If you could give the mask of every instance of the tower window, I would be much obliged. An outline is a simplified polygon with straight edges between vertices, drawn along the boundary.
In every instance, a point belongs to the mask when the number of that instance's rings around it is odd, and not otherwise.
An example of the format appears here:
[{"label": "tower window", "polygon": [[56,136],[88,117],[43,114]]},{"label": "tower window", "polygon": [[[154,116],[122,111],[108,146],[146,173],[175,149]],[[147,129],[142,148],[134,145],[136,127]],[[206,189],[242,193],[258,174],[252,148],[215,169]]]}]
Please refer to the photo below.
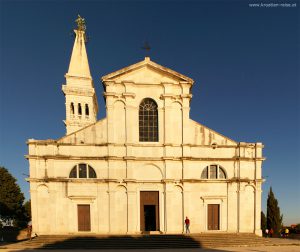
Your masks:
[{"label": "tower window", "polygon": [[156,102],[152,99],[148,98],[144,98],[140,104],[139,109],[139,141],[144,142],[158,142],[158,113],[157,106]]},{"label": "tower window", "polygon": [[88,104],[85,104],[85,115],[88,116],[89,116],[89,108]]},{"label": "tower window", "polygon": [[72,117],[74,114],[74,104],[73,101],[70,105],[70,109]]},{"label": "tower window", "polygon": [[82,110],[80,102],[78,105],[78,115],[81,116],[82,114]]}]

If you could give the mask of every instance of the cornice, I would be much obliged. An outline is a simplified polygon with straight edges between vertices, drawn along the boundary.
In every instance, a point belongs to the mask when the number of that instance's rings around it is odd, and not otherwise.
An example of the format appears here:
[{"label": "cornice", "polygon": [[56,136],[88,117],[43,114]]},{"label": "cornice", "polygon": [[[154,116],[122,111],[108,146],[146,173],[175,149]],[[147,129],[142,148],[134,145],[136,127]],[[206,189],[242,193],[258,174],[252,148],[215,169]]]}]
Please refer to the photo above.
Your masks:
[{"label": "cornice", "polygon": [[62,89],[65,95],[71,95],[88,96],[93,97],[95,95],[95,91],[94,88],[87,88],[71,87],[63,84]]},{"label": "cornice", "polygon": [[72,79],[76,79],[87,80],[91,81],[93,80],[91,76],[81,76],[71,75],[67,73],[63,76],[67,79],[69,78]]},{"label": "cornice", "polygon": [[193,157],[189,156],[189,157],[184,156],[180,157],[166,157],[168,156],[160,157],[146,157],[124,156],[121,157],[117,156],[101,156],[103,157],[95,156],[81,156],[59,155],[25,155],[26,160],[27,159],[34,159],[38,160],[41,159],[46,160],[44,159],[63,160],[120,160],[129,161],[127,160],[136,161],[163,161],[167,160],[180,161],[184,160],[195,161],[263,161],[266,159],[264,158],[256,158],[236,157],[220,158],[216,157],[210,158],[212,157]]},{"label": "cornice", "polygon": [[104,92],[103,95],[105,97],[121,98],[135,98],[136,96],[136,94],[131,92],[118,93],[114,92]]},{"label": "cornice", "polygon": [[215,195],[211,196],[201,196],[200,199],[204,202],[208,200],[221,200],[222,202],[227,199],[227,196],[225,195]]},{"label": "cornice", "polygon": [[74,118],[73,120],[73,118],[69,120],[64,120],[64,123],[69,126],[76,126],[85,127],[90,125],[94,123],[94,121],[90,119],[90,116],[88,119],[84,118],[81,119],[77,118],[79,119]]},{"label": "cornice", "polygon": [[119,184],[124,183],[126,184],[131,183],[160,183],[168,184],[166,183],[177,185],[178,183],[182,184],[191,183],[228,183],[228,184],[235,183],[245,183],[250,184],[261,183],[265,180],[261,179],[236,178],[226,179],[200,179],[196,178],[180,179],[172,179],[150,180],[143,180],[126,178],[122,179],[112,179],[114,178],[106,179],[102,178],[92,179],[77,178],[49,177],[43,178],[26,178],[26,182],[45,183],[57,182],[70,183],[79,184],[88,183],[92,184],[93,183],[115,183]]},{"label": "cornice", "polygon": [[170,94],[161,94],[160,97],[161,100],[171,99],[176,100],[189,99],[189,101],[192,97],[192,95],[190,94],[182,94],[178,95]]},{"label": "cornice", "polygon": [[124,98],[128,97],[131,98],[129,97],[134,98],[136,97],[136,94],[131,92],[124,92],[126,93],[122,93],[122,95]]},{"label": "cornice", "polygon": [[[190,147],[195,148],[193,147],[209,148],[213,148],[213,146],[211,145],[202,145],[188,144],[190,143],[185,144],[181,144],[163,143],[120,143],[122,144],[114,143],[58,143],[57,140],[51,139],[45,140],[41,140],[29,139],[26,144],[45,145],[50,145],[52,144],[56,146],[56,145],[67,146],[114,146],[118,147],[122,146],[143,147],[167,147],[165,146],[172,147]],[[217,145],[216,148],[238,148],[238,146],[236,145]]]},{"label": "cornice", "polygon": [[[146,66],[152,69],[154,69],[161,72],[161,73],[174,79],[177,79],[179,83],[184,84],[188,84],[192,85],[194,82],[192,79],[169,68],[163,66],[151,61],[149,57],[146,57],[145,60],[139,62],[129,66],[123,68],[111,73],[106,75],[101,78],[102,82],[107,83],[105,82],[112,81],[113,81],[117,79],[121,76],[126,74],[127,73],[140,69]],[[132,80],[127,80],[130,81]]]},{"label": "cornice", "polygon": [[118,98],[122,95],[120,94],[115,93],[117,92],[103,92],[103,96],[105,97],[109,97]]}]

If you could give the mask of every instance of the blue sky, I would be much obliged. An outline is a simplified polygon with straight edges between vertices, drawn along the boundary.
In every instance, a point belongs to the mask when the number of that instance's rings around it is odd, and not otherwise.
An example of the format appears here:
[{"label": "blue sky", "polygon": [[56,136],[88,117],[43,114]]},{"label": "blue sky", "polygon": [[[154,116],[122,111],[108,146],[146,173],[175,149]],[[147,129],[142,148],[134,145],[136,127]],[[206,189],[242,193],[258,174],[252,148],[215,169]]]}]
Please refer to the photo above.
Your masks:
[{"label": "blue sky", "polygon": [[67,71],[74,39],[70,34],[75,25],[74,21],[79,13],[86,19],[90,40],[87,47],[90,66],[98,97],[100,111],[97,119],[105,117],[105,107],[102,92],[101,76],[142,60],[145,54],[141,47],[146,39],[152,47],[150,54],[152,60],[194,79],[193,96],[191,107],[191,118],[237,141],[246,142],[262,142],[265,146],[264,155],[267,159],[263,164],[263,175],[266,179],[263,188],[263,198],[262,205],[265,210],[268,189],[272,186],[284,216],[284,224],[300,223],[300,147],[299,124],[300,120],[299,65],[300,54],[299,41],[299,1],[284,1],[284,3],[296,3],[297,7],[249,7],[253,1],[7,1],[1,0],[0,6],[0,165],[5,166],[17,179],[25,196],[29,199],[29,186],[23,174],[28,174],[28,162],[24,157],[28,152],[26,142],[29,138],[41,139],[58,138],[65,134],[65,128],[62,121],[65,117],[64,97],[60,86],[65,82],[64,75]]}]

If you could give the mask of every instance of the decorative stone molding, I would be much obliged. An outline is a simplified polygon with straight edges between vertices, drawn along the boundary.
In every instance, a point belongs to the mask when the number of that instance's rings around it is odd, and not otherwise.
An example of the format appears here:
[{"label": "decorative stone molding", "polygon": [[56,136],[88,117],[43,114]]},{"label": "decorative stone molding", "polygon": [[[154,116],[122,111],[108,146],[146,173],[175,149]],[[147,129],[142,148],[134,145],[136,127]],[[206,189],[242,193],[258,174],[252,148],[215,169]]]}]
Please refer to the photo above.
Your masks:
[{"label": "decorative stone molding", "polygon": [[137,94],[133,93],[125,92],[127,93],[122,93],[122,95],[124,98],[128,98],[126,97],[130,98],[134,98],[137,96],[135,95]]},{"label": "decorative stone molding", "polygon": [[69,78],[72,79],[72,78],[76,79],[85,80],[91,81],[93,79],[91,77],[79,76],[78,76],[67,74],[64,75],[65,78]]},{"label": "decorative stone molding", "polygon": [[126,156],[125,155],[124,160],[136,160],[137,158],[138,157],[130,156]]},{"label": "decorative stone molding", "polygon": [[92,203],[96,198],[96,196],[69,196],[67,197],[73,201],[79,201],[77,200],[84,201],[90,201]]},{"label": "decorative stone molding", "polygon": [[160,97],[161,100],[164,100],[168,98],[172,99],[176,99],[176,96],[172,94],[162,94]]},{"label": "decorative stone molding", "polygon": [[188,99],[192,99],[193,95],[192,97],[192,94],[181,94],[180,97],[182,99],[187,98]]},{"label": "decorative stone molding", "polygon": [[162,179],[161,182],[166,183],[175,183],[175,179]]},{"label": "decorative stone molding", "polygon": [[204,201],[211,200],[221,200],[222,202],[227,199],[227,196],[221,195],[214,195],[212,196],[201,196],[200,198],[203,202],[204,203],[206,202]]},{"label": "decorative stone molding", "polygon": [[135,179],[123,179],[124,183],[137,183],[137,180]]},{"label": "decorative stone molding", "polygon": [[112,92],[103,92],[103,96],[106,97],[120,98],[118,97],[122,96],[117,94],[118,93]]},{"label": "decorative stone molding", "polygon": [[[116,179],[112,178],[108,179],[104,178],[98,179],[93,179],[75,178],[77,179],[71,178],[47,178],[46,180],[43,178],[27,178],[26,181],[31,182],[40,183],[44,183],[59,182],[83,184],[102,183],[114,183],[119,184],[126,183],[124,184],[131,183],[174,183],[174,185],[181,185],[184,183],[209,183],[213,184],[218,183],[225,183],[229,184],[232,183],[245,182],[247,181],[240,180],[236,180],[232,181],[231,179],[223,179],[225,180],[218,179],[214,180],[206,179],[199,179],[195,178],[183,179],[177,179],[179,180],[173,179],[151,180],[139,180],[130,178],[122,179]],[[259,180],[251,180],[252,183],[258,182],[262,181],[258,179]]]},{"label": "decorative stone molding", "polygon": [[63,85],[62,88],[63,92],[67,95],[72,95],[87,96],[91,97],[94,96],[95,92],[92,88],[88,89],[89,88],[84,88],[70,87],[66,85]]},{"label": "decorative stone molding", "polygon": [[162,157],[162,160],[176,160],[176,158],[174,157]]},{"label": "decorative stone molding", "polygon": [[240,161],[262,161],[266,159],[262,158],[229,158],[223,158],[195,157],[144,157],[140,157],[132,156],[128,157],[122,156],[101,156],[103,157],[95,156],[84,156],[56,155],[25,155],[26,160],[27,159],[38,159],[36,160],[45,159],[49,159],[60,160],[58,159],[67,160],[83,160],[81,159],[88,160],[124,160],[145,161],[154,161],[173,160],[182,161],[180,160],[202,161],[235,161],[239,160]]},{"label": "decorative stone molding", "polygon": [[[157,147],[172,146],[176,147],[180,146],[185,147],[192,147],[211,148],[211,145],[207,145],[203,144],[204,145],[198,144],[200,145],[187,143],[182,144],[164,143],[144,143],[146,142],[141,143],[139,142],[135,143],[131,143],[127,142],[129,143],[121,143],[123,144],[115,143],[87,143],[86,146],[124,146],[145,147],[149,147],[149,146],[153,147]],[[53,145],[72,146],[76,146],[76,143],[60,143],[59,140],[47,139],[49,140],[41,140],[29,139],[26,144],[44,145],[48,145],[53,144]],[[237,145],[224,145],[218,144],[218,148],[231,148],[238,149]],[[112,106],[108,106],[112,108],[114,107]]]}]

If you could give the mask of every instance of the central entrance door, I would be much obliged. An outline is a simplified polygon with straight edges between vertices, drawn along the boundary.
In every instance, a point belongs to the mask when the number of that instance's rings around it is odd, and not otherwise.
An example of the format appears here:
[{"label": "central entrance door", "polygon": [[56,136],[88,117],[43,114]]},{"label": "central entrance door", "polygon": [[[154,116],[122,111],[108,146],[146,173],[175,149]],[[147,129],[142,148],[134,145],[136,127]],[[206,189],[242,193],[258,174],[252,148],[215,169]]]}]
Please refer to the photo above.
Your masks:
[{"label": "central entrance door", "polygon": [[90,219],[90,205],[77,205],[78,211],[78,231],[89,231],[91,230]]},{"label": "central entrance door", "polygon": [[220,205],[218,204],[208,204],[208,230],[219,230],[219,213]]},{"label": "central entrance door", "polygon": [[141,231],[158,231],[159,229],[159,192],[157,191],[141,191],[140,194],[140,225]]}]

